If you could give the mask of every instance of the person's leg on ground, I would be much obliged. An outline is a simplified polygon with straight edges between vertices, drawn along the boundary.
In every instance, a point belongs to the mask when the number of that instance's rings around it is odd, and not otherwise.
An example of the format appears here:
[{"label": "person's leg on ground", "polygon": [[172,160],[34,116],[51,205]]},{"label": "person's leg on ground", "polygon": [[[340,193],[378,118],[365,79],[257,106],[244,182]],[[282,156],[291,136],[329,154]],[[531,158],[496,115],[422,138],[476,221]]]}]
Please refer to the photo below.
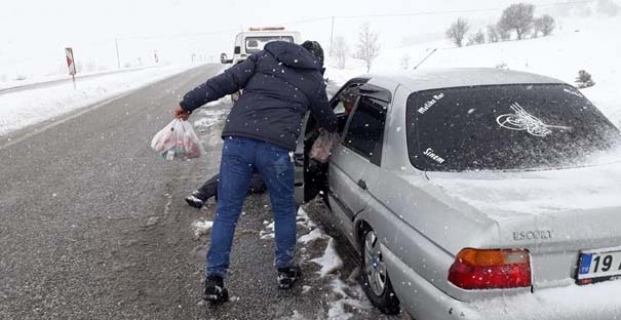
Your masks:
[{"label": "person's leg on ground", "polygon": [[219,174],[216,174],[205,182],[197,191],[197,197],[204,201],[207,201],[208,199],[217,195],[218,186]]},{"label": "person's leg on ground", "polygon": [[261,143],[257,150],[257,166],[267,186],[274,215],[275,223],[275,266],[279,272],[279,287],[282,289],[289,289],[300,276],[300,271],[295,261],[296,229],[296,218],[294,194],[294,166],[289,155],[289,151],[278,146],[268,143]]},{"label": "person's leg on ground", "polygon": [[[252,174],[256,147],[256,141],[242,138],[227,138],[224,143],[218,187],[218,193],[219,197],[214,224],[211,231],[211,240],[207,258],[206,274],[208,279],[206,287],[206,299],[216,301],[221,300],[219,294],[222,290],[222,279],[226,278],[229,265],[230,252],[236,225],[242,209]],[[216,284],[215,287],[209,288],[209,284]]]},{"label": "person's leg on ground", "polygon": [[198,209],[202,208],[205,203],[208,199],[212,197],[217,196],[217,192],[218,182],[219,175],[215,175],[215,176],[206,181],[199,189],[195,191],[189,196],[185,199],[188,204],[193,207]]}]

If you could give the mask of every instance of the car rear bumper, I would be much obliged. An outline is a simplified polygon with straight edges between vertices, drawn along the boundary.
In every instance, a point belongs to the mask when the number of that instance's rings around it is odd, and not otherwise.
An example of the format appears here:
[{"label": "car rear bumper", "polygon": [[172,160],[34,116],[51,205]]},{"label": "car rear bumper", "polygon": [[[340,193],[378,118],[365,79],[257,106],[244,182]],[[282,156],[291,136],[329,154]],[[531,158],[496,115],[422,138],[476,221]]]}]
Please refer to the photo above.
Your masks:
[{"label": "car rear bumper", "polygon": [[533,293],[524,293],[474,302],[465,302],[457,300],[445,293],[417,274],[387,248],[382,245],[382,252],[386,261],[393,286],[403,308],[417,319],[432,320],[468,319],[505,320],[533,320],[537,319],[556,320],[579,319],[598,320],[621,319],[621,299],[618,295],[621,290],[621,280],[585,286],[569,285],[570,286],[541,289]]}]

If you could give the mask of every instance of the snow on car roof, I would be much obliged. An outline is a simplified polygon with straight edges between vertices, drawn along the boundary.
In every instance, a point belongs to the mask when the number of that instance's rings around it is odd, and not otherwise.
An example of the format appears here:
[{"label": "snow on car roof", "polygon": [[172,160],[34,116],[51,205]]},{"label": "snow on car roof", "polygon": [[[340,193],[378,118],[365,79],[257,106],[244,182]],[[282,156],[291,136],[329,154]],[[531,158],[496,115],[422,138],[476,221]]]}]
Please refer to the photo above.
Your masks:
[{"label": "snow on car roof", "polygon": [[521,84],[562,84],[563,82],[557,79],[535,74],[508,70],[491,68],[455,68],[453,69],[434,69],[418,70],[406,73],[402,73],[391,75],[370,75],[371,78],[389,79],[398,83],[406,87],[412,91],[418,91],[443,88],[475,86],[486,85]]}]

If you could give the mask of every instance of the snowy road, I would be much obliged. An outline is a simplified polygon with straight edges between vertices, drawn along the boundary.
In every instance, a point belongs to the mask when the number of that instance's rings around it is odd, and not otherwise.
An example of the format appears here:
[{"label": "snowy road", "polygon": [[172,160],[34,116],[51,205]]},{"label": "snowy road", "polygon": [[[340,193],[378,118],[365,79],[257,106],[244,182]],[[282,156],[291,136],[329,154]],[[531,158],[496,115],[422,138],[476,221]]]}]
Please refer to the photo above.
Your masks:
[{"label": "snowy road", "polygon": [[[205,249],[208,244],[208,233],[197,237],[192,226],[198,220],[212,220],[214,204],[199,211],[188,207],[182,199],[208,176],[217,173],[221,144],[219,137],[222,123],[210,119],[221,120],[230,105],[222,104],[194,115],[192,121],[203,120],[198,130],[208,155],[196,162],[165,162],[154,155],[148,146],[153,134],[170,121],[172,107],[183,93],[220,70],[220,65],[209,65],[169,78],[93,108],[18,132],[0,144],[0,319],[382,319],[363,297],[355,281],[348,280],[356,265],[354,252],[342,240],[332,241],[318,230],[305,238],[298,253],[306,277],[293,291],[279,293],[275,284],[276,274],[272,267],[273,253],[269,225],[272,220],[266,195],[249,197],[238,228],[232,257],[231,302],[214,310],[201,301]],[[308,220],[300,216],[300,236],[316,229]],[[315,203],[306,209],[312,216],[322,212],[321,204]],[[334,261],[334,247],[343,259],[342,265]],[[323,276],[318,273],[323,269],[332,272]]]}]

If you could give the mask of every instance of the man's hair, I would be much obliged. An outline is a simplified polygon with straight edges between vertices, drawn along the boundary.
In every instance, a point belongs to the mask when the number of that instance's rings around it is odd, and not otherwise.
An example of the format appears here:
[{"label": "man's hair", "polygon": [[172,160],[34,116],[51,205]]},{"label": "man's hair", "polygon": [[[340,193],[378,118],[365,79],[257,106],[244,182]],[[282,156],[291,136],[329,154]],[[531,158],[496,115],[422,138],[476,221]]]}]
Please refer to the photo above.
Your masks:
[{"label": "man's hair", "polygon": [[320,65],[320,67],[323,67],[324,61],[324,52],[320,44],[316,41],[311,41],[309,40],[304,42],[301,46],[303,47],[314,55]]}]

